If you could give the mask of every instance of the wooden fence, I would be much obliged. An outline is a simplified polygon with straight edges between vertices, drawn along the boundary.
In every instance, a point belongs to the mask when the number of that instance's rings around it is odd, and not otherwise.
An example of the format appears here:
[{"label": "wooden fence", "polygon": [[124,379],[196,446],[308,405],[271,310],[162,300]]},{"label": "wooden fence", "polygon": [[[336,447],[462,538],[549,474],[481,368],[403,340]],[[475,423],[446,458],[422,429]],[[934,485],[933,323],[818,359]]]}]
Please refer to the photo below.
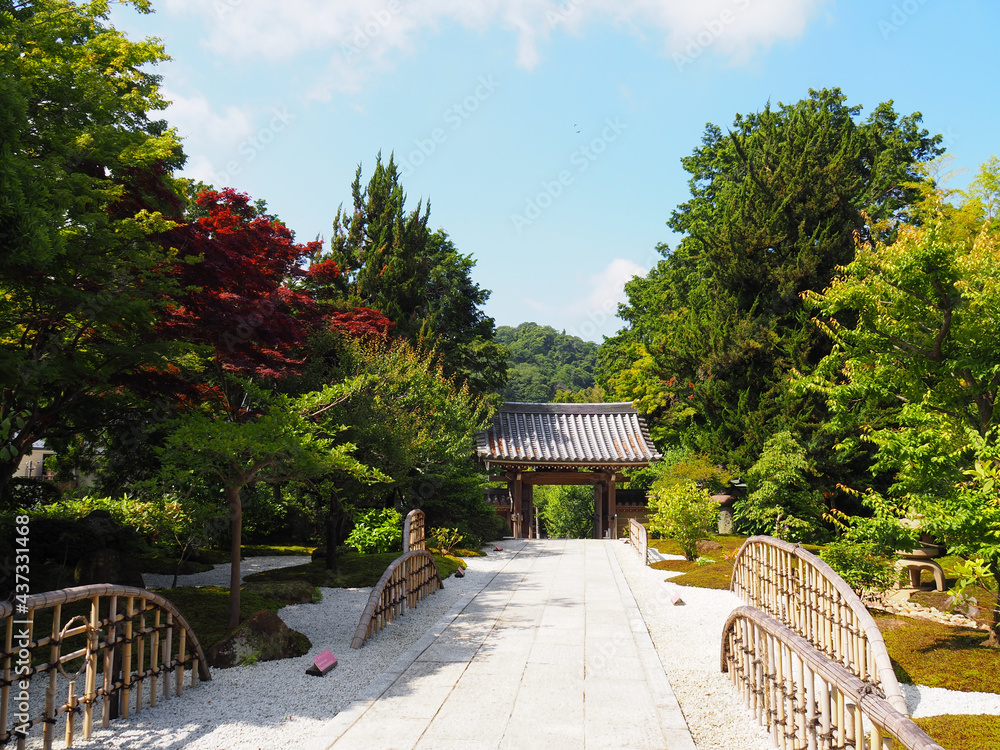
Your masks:
[{"label": "wooden fence", "polygon": [[[63,736],[66,748],[73,746],[78,715],[82,715],[83,738],[90,738],[97,709],[102,728],[112,719],[140,712],[144,705],[155,706],[158,699],[170,699],[171,691],[182,694],[185,669],[190,669],[192,686],[211,677],[201,646],[191,628],[173,604],[157,594],[139,588],[109,584],[96,584],[34,594],[27,598],[24,611],[8,602],[0,602],[0,617],[7,623],[2,653],[3,678],[0,689],[0,747],[13,742],[22,750],[32,729],[41,725],[44,748],[52,748],[60,715],[65,715]],[[43,705],[33,705],[39,692],[30,690],[30,684],[38,679],[46,683]]]},{"label": "wooden fence", "polygon": [[799,546],[767,536],[755,536],[746,541],[735,557],[731,589],[749,604],[778,620],[831,659],[841,664],[857,678],[880,689],[893,707],[905,716],[908,712],[880,631],[870,613],[850,586],[826,563]]},{"label": "wooden fence", "polygon": [[780,750],[890,750],[900,746],[908,750],[943,750],[904,713],[896,710],[871,683],[863,681],[785,625],[753,607],[743,606],[734,610],[724,626],[721,659],[723,672],[728,672],[735,687],[759,722],[771,732],[773,745]]},{"label": "wooden fence", "polygon": [[629,544],[635,548],[639,555],[644,565],[648,565],[648,534],[644,525],[634,518],[629,518]]},{"label": "wooden fence", "polygon": [[436,564],[431,554],[424,550],[413,550],[403,554],[388,567],[371,593],[351,644],[352,649],[362,648],[366,639],[392,622],[394,618],[402,615],[406,609],[415,607],[417,603],[442,587]]},{"label": "wooden fence", "polygon": [[409,512],[405,518],[403,528],[403,552],[426,549],[426,540],[425,515],[423,511],[418,509],[414,509]]}]

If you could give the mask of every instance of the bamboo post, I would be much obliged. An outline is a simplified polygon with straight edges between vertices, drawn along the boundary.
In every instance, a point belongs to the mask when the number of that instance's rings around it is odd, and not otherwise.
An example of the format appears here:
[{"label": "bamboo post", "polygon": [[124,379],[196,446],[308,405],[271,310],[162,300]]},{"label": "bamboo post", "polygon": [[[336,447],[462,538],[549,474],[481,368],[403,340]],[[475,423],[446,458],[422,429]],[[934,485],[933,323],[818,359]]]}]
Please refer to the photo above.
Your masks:
[{"label": "bamboo post", "polygon": [[165,638],[161,642],[162,653],[161,658],[161,669],[163,672],[163,696],[165,700],[170,700],[170,676],[172,661],[173,619],[172,613],[167,613]]},{"label": "bamboo post", "polygon": [[176,694],[178,697],[182,695],[183,691],[184,665],[186,654],[186,632],[182,627],[179,631],[178,660],[176,679]]},{"label": "bamboo post", "polygon": [[123,718],[128,718],[130,709],[132,662],[132,648],[134,601],[134,597],[126,597],[126,618],[124,622],[124,632],[122,648],[122,665],[123,684],[121,697],[122,711]]},{"label": "bamboo post", "polygon": [[116,628],[114,624],[117,613],[117,596],[111,596],[109,600],[108,629],[105,643],[104,656],[103,691],[102,714],[102,728],[107,728],[111,717],[114,674],[114,654],[116,642]]},{"label": "bamboo post", "polygon": [[[58,673],[58,669],[52,668],[49,671],[49,684],[46,691],[43,725],[43,747],[48,750],[52,747],[56,715],[55,707]],[[49,665],[59,664],[61,622],[61,604],[57,604],[53,607],[49,659]]]},{"label": "bamboo post", "polygon": [[90,627],[88,631],[88,648],[86,656],[86,678],[84,698],[84,719],[83,723],[84,739],[90,739],[93,726],[93,709],[96,698],[96,676],[97,672],[96,665],[99,643],[99,596],[94,596],[91,601]]},{"label": "bamboo post", "polygon": [[[29,606],[25,620],[29,646],[29,652],[33,651],[34,647],[34,635],[33,631],[34,613],[34,609]],[[17,744],[18,750],[25,750],[27,739],[26,735],[18,735]]]},{"label": "bamboo post", "polygon": [[75,687],[75,679],[69,681],[66,718],[65,733],[65,747],[68,748],[72,747],[74,741],[76,714],[79,703],[76,696]]},{"label": "bamboo post", "polygon": [[155,708],[157,699],[157,691],[159,671],[158,663],[159,649],[161,612],[157,608],[154,613],[154,622],[152,635],[150,639],[150,706]]},{"label": "bamboo post", "polygon": [[144,671],[146,639],[146,598],[140,598],[137,646],[137,676],[135,702],[135,711],[137,715],[142,710],[143,690],[143,686],[146,676]]}]

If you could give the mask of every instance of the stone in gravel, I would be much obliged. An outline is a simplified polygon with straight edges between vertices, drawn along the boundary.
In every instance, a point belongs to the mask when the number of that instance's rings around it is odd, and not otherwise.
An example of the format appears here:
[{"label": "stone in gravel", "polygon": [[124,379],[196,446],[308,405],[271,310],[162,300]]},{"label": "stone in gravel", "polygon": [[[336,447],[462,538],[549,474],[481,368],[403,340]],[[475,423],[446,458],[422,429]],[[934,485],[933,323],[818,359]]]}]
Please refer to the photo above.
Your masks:
[{"label": "stone in gravel", "polygon": [[206,656],[208,663],[214,668],[228,668],[248,663],[270,661],[300,656],[307,653],[312,644],[305,635],[288,627],[277,614],[267,610],[262,610],[255,613],[237,629],[210,649]]}]

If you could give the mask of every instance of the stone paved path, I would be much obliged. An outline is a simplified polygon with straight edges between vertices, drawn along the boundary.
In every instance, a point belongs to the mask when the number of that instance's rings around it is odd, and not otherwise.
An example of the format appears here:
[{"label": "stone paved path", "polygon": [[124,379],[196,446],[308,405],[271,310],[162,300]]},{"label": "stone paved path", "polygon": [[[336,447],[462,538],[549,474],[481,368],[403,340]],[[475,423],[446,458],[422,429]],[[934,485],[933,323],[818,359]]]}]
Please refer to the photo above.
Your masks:
[{"label": "stone paved path", "polygon": [[594,540],[507,540],[508,563],[478,592],[471,592],[364,695],[331,721],[315,750],[427,750],[520,748],[674,750],[696,749],[644,623],[609,542]]}]

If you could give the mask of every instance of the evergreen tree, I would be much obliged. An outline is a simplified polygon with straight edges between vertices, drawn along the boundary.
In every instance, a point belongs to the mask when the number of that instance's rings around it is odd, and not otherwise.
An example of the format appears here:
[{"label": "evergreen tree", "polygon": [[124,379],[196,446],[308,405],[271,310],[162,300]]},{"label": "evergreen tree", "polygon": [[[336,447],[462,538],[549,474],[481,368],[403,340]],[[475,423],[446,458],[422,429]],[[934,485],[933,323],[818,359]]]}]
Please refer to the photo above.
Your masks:
[{"label": "evergreen tree", "polygon": [[655,438],[676,439],[726,465],[749,467],[772,434],[791,428],[814,451],[820,451],[823,401],[792,386],[792,373],[811,371],[830,349],[801,300],[802,292],[824,289],[837,267],[853,258],[854,237],[890,236],[921,199],[921,164],[939,154],[939,138],[919,128],[920,114],[898,117],[890,102],[879,105],[867,120],[859,122],[860,107],[849,107],[839,89],[811,91],[808,99],[746,116],[738,115],[727,135],[710,123],[701,146],[681,162],[690,175],[691,198],[674,211],[668,225],[685,236],[675,250],[659,247],[666,258],[644,278],[626,284],[629,300],[619,312],[631,327],[607,342],[601,353],[601,374],[613,398],[634,399],[653,418]]},{"label": "evergreen tree", "polygon": [[506,352],[493,341],[494,323],[481,309],[491,294],[473,281],[470,274],[475,264],[470,255],[461,254],[443,230],[431,231],[428,227],[430,206],[419,202],[415,210],[405,211],[406,198],[393,157],[385,164],[379,155],[369,184],[362,189],[360,165],[352,185],[353,208],[349,214],[341,207],[336,214],[330,254],[317,253],[313,263],[334,262],[341,272],[337,282],[349,304],[377,309],[395,324],[393,334],[437,353],[448,375],[457,376],[479,395],[498,391],[506,380]]}]

